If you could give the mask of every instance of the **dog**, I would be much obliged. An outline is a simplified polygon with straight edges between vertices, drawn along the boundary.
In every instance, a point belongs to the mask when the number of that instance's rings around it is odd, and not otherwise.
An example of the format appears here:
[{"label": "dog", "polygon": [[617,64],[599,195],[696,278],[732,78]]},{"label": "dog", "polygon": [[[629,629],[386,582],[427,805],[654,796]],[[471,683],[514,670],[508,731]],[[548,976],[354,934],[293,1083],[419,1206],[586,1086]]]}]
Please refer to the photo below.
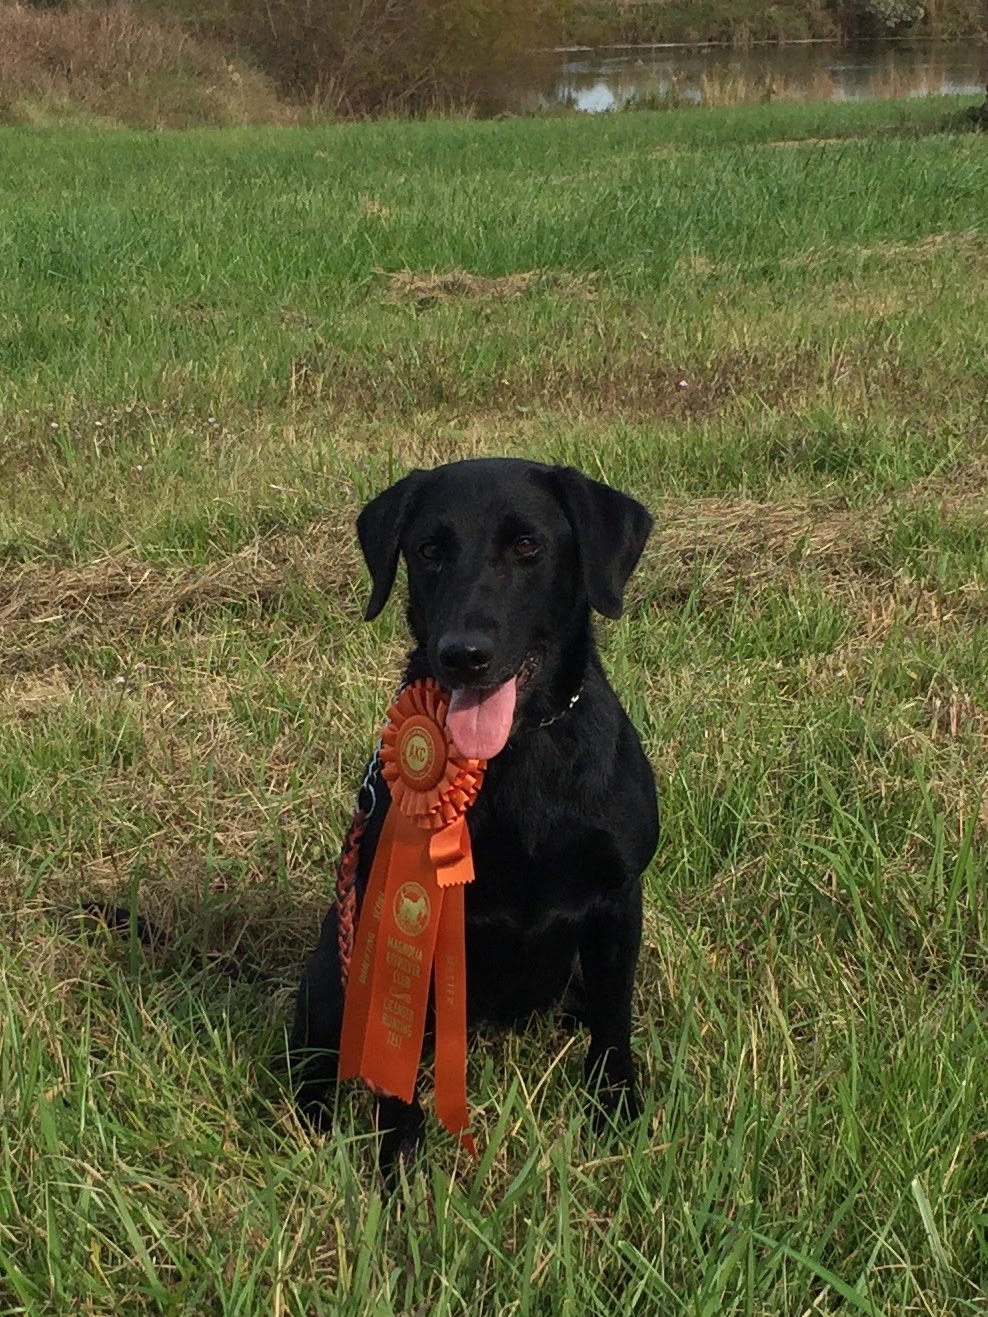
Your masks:
[{"label": "dog", "polygon": [[[465,891],[468,1022],[517,1026],[533,1014],[561,1005],[590,1031],[585,1073],[598,1112],[638,1115],[639,1103],[631,1046],[633,984],[641,940],[642,877],[658,845],[659,817],[654,777],[635,730],[606,677],[595,646],[591,613],[620,617],[625,588],[650,533],[653,519],[640,502],[575,470],[517,459],[491,458],[455,462],[430,471],[414,470],[368,503],[357,517],[357,532],[372,582],[365,620],[374,620],[386,605],[402,557],[408,577],[407,621],[415,644],[407,659],[406,682],[433,676],[449,695],[448,727],[461,754],[488,761],[482,789],[467,815],[476,877]],[[335,1081],[344,1002],[335,905],[329,911],[298,991],[289,1045],[298,1106],[307,1119],[321,1126]],[[418,1152],[425,1124],[417,1093],[411,1104],[392,1097],[378,1098],[379,1165],[387,1180]],[[358,858],[357,893],[361,901],[390,797],[381,779]]]}]

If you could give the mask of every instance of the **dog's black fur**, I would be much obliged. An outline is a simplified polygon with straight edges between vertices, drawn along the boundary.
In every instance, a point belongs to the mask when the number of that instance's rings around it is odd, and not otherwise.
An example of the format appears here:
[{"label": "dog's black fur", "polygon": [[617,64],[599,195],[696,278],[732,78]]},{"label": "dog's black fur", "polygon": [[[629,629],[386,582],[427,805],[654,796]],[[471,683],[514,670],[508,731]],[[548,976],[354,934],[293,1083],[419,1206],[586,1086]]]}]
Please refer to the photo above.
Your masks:
[{"label": "dog's black fur", "polygon": [[[469,1021],[514,1023],[565,1000],[590,1031],[586,1075],[601,1107],[637,1113],[638,1103],[630,1042],[633,983],[641,936],[642,876],[657,846],[658,816],[654,779],[636,733],[606,678],[593,643],[591,609],[613,618],[622,612],[624,588],[650,533],[651,517],[637,501],[574,470],[511,459],[482,459],[411,473],[365,506],[356,525],[373,584],[366,617],[375,618],[389,598],[400,557],[406,560],[409,586],[408,622],[416,643],[407,663],[406,681],[434,675],[445,688],[495,686],[521,670],[535,671],[519,696],[510,740],[489,763],[479,796],[468,814],[476,877],[465,893]],[[343,1005],[335,907],[329,911],[299,989],[291,1042],[300,1108],[317,1122],[336,1074]],[[424,1122],[419,1104],[384,1098],[379,1108],[380,1163],[386,1174],[417,1149]],[[361,899],[389,799],[382,781],[360,853],[357,899]]]}]

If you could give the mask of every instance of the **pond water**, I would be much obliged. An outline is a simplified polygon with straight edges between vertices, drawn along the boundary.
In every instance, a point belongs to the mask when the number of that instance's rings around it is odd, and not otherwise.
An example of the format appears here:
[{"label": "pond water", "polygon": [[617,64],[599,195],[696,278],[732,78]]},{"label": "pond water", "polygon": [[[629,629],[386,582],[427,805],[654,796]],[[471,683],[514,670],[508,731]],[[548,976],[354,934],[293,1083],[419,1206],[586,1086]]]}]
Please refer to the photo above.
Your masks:
[{"label": "pond water", "polygon": [[855,46],[816,42],[759,46],[741,50],[718,47],[647,46],[561,51],[540,58],[518,80],[514,97],[518,111],[562,105],[591,113],[617,109],[630,100],[643,97],[668,98],[694,104],[766,99],[841,100],[954,93],[984,93],[985,53],[977,43],[891,42]]}]

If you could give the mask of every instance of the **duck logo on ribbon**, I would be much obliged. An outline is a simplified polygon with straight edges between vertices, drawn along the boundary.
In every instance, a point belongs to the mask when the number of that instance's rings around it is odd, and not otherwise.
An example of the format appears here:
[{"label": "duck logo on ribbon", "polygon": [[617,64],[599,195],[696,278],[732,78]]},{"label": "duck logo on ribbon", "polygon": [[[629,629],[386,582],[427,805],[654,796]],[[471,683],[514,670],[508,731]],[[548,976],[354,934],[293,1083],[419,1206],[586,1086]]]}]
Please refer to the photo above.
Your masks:
[{"label": "duck logo on ribbon", "polygon": [[374,1092],[412,1101],[422,1048],[431,981],[434,986],[436,1051],[435,1096],[437,1117],[473,1156],[476,1150],[470,1134],[466,1092],[466,998],[464,886],[475,877],[466,814],[482,783],[486,761],[461,757],[447,728],[448,699],[432,678],[405,687],[389,711],[379,756],[392,801],[382,829],[362,905],[346,992],[340,1050],[340,1079],[362,1078]]}]

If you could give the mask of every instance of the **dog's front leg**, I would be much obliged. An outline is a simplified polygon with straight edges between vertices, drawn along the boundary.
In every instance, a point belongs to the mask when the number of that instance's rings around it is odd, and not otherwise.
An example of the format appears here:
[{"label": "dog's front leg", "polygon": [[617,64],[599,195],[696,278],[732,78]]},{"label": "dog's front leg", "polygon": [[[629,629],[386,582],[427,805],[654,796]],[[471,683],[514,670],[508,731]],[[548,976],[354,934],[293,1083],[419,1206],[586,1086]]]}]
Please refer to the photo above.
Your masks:
[{"label": "dog's front leg", "polygon": [[642,892],[640,880],[636,878],[589,916],[580,939],[580,963],[586,992],[585,1015],[591,1038],[585,1069],[587,1082],[599,1110],[610,1113],[622,1108],[630,1119],[640,1114],[631,1047],[632,1004],[635,974],[641,940],[642,918]]},{"label": "dog's front leg", "polygon": [[296,997],[295,1012],[289,1043],[289,1052],[296,1103],[301,1116],[316,1128],[324,1128],[329,1122],[328,1104],[338,1076],[338,1060],[344,1000],[339,958],[337,909],[334,905],[326,915],[318,944],[308,962]]},{"label": "dog's front leg", "polygon": [[[331,1098],[338,1076],[338,1061],[344,1002],[338,947],[337,912],[334,906],[326,916],[319,942],[307,965],[297,996],[295,1015],[290,1041],[290,1052],[297,1105],[302,1116],[317,1129],[327,1128],[331,1114]],[[377,1127],[381,1135],[378,1158],[381,1171],[389,1188],[395,1188],[400,1167],[411,1165],[417,1154],[424,1134],[424,1114],[418,1102],[417,1093],[411,1104],[392,1097],[381,1097],[377,1104]]]}]

